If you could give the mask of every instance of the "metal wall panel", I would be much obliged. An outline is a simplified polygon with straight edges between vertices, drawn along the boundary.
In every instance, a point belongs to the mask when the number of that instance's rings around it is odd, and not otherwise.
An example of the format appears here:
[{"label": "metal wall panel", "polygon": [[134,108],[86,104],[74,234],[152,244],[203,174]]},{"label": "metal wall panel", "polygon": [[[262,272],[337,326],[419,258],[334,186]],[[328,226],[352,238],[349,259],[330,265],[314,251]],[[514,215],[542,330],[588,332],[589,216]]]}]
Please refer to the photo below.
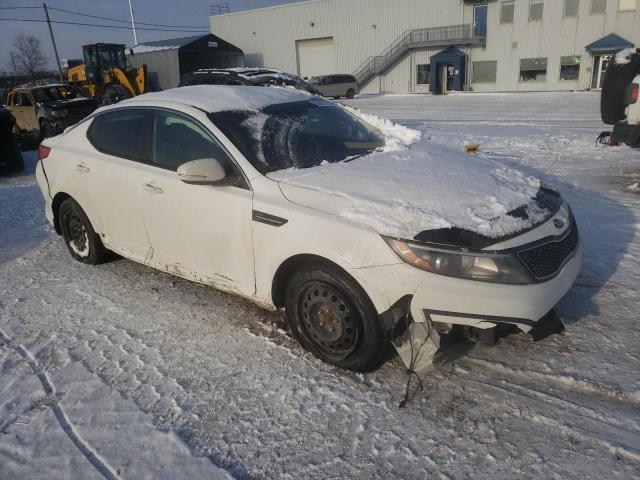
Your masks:
[{"label": "metal wall panel", "polygon": [[[297,73],[296,40],[334,37],[335,73],[351,73],[371,56],[379,54],[404,32],[413,29],[473,23],[473,4],[460,0],[309,0],[304,2],[211,17],[211,31],[245,51],[248,65],[271,67]],[[530,22],[528,16],[529,0],[516,0],[514,23],[500,25],[500,0],[488,2],[487,41],[486,47],[471,47],[463,49],[469,56],[468,79],[471,75],[472,61],[497,60],[497,81],[493,83],[470,84],[472,89],[478,91],[505,91],[566,90],[590,88],[593,58],[584,48],[587,44],[613,32],[640,46],[640,9],[633,12],[617,12],[618,0],[609,0],[606,14],[589,14],[591,0],[581,0],[579,17],[564,17],[564,0],[545,0],[543,20]],[[389,92],[405,93],[426,91],[425,87],[416,85],[415,66],[443,48],[432,50],[415,50],[382,76],[371,81],[362,91],[370,93]],[[545,82],[519,82],[520,58],[548,57],[547,78]],[[580,55],[582,60],[579,81],[560,81],[560,56]]]}]

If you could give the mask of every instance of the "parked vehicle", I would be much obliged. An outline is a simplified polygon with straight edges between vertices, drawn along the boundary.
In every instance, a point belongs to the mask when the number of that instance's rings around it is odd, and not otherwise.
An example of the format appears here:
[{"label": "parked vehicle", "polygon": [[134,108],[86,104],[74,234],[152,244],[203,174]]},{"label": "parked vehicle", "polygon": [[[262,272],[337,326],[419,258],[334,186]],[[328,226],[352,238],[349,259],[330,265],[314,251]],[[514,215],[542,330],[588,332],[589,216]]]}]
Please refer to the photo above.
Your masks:
[{"label": "parked vehicle", "polygon": [[345,97],[351,99],[357,94],[359,94],[359,88],[356,79],[351,75],[329,75],[325,76],[320,76],[311,78],[308,83],[321,92],[323,96],[336,98]]},{"label": "parked vehicle", "polygon": [[208,85],[240,85],[263,86],[276,86],[291,87],[317,95],[322,95],[319,91],[305,81],[294,75],[272,69],[256,68],[232,68],[230,69],[200,69],[186,74],[181,77],[179,86]]},{"label": "parked vehicle", "polygon": [[15,118],[9,110],[4,108],[0,107],[0,174],[6,173],[19,172],[24,170],[24,162],[17,139],[14,133]]},{"label": "parked vehicle", "polygon": [[[379,366],[389,340],[399,338],[406,348],[413,337],[403,338],[410,325],[428,326],[433,336],[459,324],[483,330],[507,324],[530,332],[570,288],[580,270],[582,249],[575,220],[560,194],[515,171],[495,168],[497,164],[424,141],[405,153],[379,151],[387,142],[387,135],[338,104],[294,90],[238,86],[191,86],[140,96],[103,109],[60,136],[42,142],[35,176],[45,199],[46,214],[76,260],[92,265],[103,261],[107,249],[154,268],[246,297],[267,308],[284,309],[290,329],[304,347],[329,363],[362,372]],[[494,203],[499,199],[509,213],[497,216]],[[446,217],[452,226],[444,229],[438,215]],[[470,185],[461,185],[462,177],[473,179]],[[476,228],[482,215],[488,220]]]},{"label": "parked vehicle", "polygon": [[97,43],[83,46],[84,63],[69,69],[67,75],[70,84],[87,89],[91,96],[104,105],[110,105],[134,96],[143,94],[148,91],[147,70],[144,64],[136,68],[129,68],[125,55],[125,44]]},{"label": "parked vehicle", "polygon": [[640,103],[638,99],[640,86],[640,50],[628,49],[618,53],[608,66],[601,96],[601,110],[602,118],[605,123],[613,126],[613,139],[619,142],[625,143],[631,147],[640,148]]},{"label": "parked vehicle", "polygon": [[85,96],[81,90],[67,85],[53,84],[42,86],[17,88],[9,92],[7,100],[7,107],[13,114],[16,120],[15,129],[18,134],[34,134],[41,139],[59,134],[66,128],[75,124],[91,113],[97,108],[96,100]]}]

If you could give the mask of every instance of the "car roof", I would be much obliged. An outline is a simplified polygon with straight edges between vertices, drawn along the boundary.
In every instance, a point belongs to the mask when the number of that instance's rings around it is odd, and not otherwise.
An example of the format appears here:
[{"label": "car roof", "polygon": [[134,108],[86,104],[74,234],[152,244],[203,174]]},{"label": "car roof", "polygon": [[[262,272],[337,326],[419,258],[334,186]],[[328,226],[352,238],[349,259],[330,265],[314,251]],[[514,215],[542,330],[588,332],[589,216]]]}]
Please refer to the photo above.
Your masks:
[{"label": "car roof", "polygon": [[310,93],[288,88],[272,87],[271,88],[247,86],[210,85],[194,85],[141,95],[124,101],[117,104],[123,106],[141,104],[152,105],[156,102],[168,102],[181,105],[194,107],[210,113],[234,110],[259,110],[271,105],[301,101],[310,99]]}]

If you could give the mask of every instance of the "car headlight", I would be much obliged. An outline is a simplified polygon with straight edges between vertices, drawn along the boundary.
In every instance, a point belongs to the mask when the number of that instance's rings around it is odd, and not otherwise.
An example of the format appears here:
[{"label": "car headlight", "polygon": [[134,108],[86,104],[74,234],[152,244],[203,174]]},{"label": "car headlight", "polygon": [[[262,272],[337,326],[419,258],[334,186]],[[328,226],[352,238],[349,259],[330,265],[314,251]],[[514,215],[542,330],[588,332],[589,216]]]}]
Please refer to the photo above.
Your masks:
[{"label": "car headlight", "polygon": [[58,110],[53,110],[51,111],[51,115],[56,118],[63,118],[68,116],[68,111],[65,109],[60,109]]},{"label": "car headlight", "polygon": [[461,251],[446,250],[417,243],[388,237],[383,237],[393,250],[406,262],[418,268],[432,273],[459,278],[480,281],[520,285],[532,283],[532,279],[524,267],[514,255],[507,253],[476,253]]}]

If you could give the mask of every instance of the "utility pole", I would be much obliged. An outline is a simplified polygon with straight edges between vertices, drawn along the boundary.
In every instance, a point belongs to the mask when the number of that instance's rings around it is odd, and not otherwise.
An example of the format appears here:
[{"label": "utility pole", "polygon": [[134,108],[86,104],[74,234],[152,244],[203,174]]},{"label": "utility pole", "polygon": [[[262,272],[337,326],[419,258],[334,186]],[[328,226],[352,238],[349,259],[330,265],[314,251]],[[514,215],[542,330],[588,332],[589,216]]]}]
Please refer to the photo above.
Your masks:
[{"label": "utility pole", "polygon": [[58,68],[60,82],[63,83],[63,75],[59,56],[56,45],[52,28],[47,8],[46,3],[43,3],[43,6],[49,30],[54,51],[56,59],[56,64]]},{"label": "utility pole", "polygon": [[129,0],[129,4],[131,20],[132,27],[133,31],[134,41],[134,45],[136,45],[138,44],[135,26],[135,24],[132,6],[131,0]]}]

